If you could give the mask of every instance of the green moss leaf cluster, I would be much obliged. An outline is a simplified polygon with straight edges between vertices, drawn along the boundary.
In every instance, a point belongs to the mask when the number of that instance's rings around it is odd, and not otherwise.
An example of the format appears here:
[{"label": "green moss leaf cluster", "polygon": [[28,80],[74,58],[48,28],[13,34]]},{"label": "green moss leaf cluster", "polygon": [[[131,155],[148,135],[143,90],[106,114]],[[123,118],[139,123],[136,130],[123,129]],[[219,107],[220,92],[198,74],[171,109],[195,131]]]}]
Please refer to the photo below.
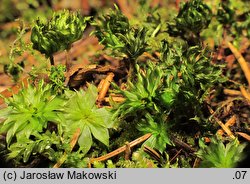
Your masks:
[{"label": "green moss leaf cluster", "polygon": [[146,36],[147,30],[146,28],[142,28],[132,27],[129,22],[128,18],[124,15],[122,13],[119,8],[115,4],[115,9],[108,14],[99,17],[91,24],[95,26],[95,31],[91,34],[95,34],[99,40],[99,42],[107,48],[109,48],[121,55],[126,56],[134,60],[147,50]]},{"label": "green moss leaf cluster", "polygon": [[79,146],[81,151],[82,149],[83,155],[87,153],[91,147],[93,143],[93,137],[107,146],[109,145],[109,135],[108,128],[112,128],[112,123],[110,118],[111,116],[110,112],[104,108],[97,108],[95,104],[97,97],[97,89],[94,85],[90,85],[87,91],[81,91],[77,92],[71,96],[69,101],[65,106],[65,114],[66,124],[65,131],[68,136],[72,136],[76,129],[80,128],[81,132],[78,141]]},{"label": "green moss leaf cluster", "polygon": [[210,8],[201,0],[192,0],[190,1],[185,3],[181,8],[177,16],[174,20],[174,21],[169,23],[168,30],[169,33],[174,36],[180,36],[185,39],[191,42],[192,38],[195,42],[199,40],[196,40],[202,30],[208,27],[212,18],[212,12]]},{"label": "green moss leaf cluster", "polygon": [[156,120],[153,119],[150,114],[146,114],[146,119],[141,121],[140,125],[139,123],[137,129],[145,134],[147,133],[151,133],[152,135],[144,144],[152,148],[159,150],[160,153],[164,153],[162,152],[165,151],[166,147],[166,145],[172,145],[169,134],[170,128],[170,123],[168,123],[165,121],[163,116],[158,117],[160,118],[155,118]]},{"label": "green moss leaf cluster", "polygon": [[66,66],[62,65],[59,65],[55,66],[51,66],[49,77],[49,79],[52,85],[52,89],[55,93],[60,94],[62,94],[66,89],[66,87],[64,83],[66,78],[65,76]]},{"label": "green moss leaf cluster", "polygon": [[241,145],[237,139],[232,140],[224,146],[223,141],[218,138],[213,138],[211,143],[207,146],[201,141],[200,142],[201,149],[197,152],[198,157],[202,159],[201,166],[200,164],[201,167],[210,168],[231,168],[236,167],[239,162],[245,158],[243,151],[246,145],[246,144],[241,143]]},{"label": "green moss leaf cluster", "polygon": [[6,99],[6,104],[7,102],[8,107],[2,110],[0,116],[1,118],[5,119],[1,127],[0,132],[7,132],[6,138],[7,144],[10,145],[12,140],[14,137],[18,140],[23,137],[28,138],[35,133],[41,133],[47,126],[49,121],[56,123],[61,121],[59,116],[64,100],[56,96],[51,93],[51,85],[45,85],[42,80],[36,87],[29,85],[26,89],[22,89],[19,93],[11,98]]},{"label": "green moss leaf cluster", "polygon": [[115,93],[119,93],[122,94],[125,98],[125,100],[119,107],[116,111],[114,115],[114,117],[119,117],[123,118],[129,115],[134,115],[140,112],[144,113],[150,110],[156,111],[160,111],[159,110],[155,103],[155,100],[158,96],[157,92],[161,86],[162,83],[163,71],[160,67],[161,66],[157,66],[151,62],[147,66],[148,68],[145,67],[145,73],[141,71],[139,65],[136,65],[137,72],[136,77],[137,77],[137,81],[133,83],[130,81],[128,81],[127,90],[121,90],[117,85],[113,84],[116,89]]},{"label": "green moss leaf cluster", "polygon": [[[8,157],[11,159],[16,158],[19,162],[21,159],[25,163],[29,161],[31,155],[42,155],[52,161],[57,161],[64,151],[69,152],[70,148],[69,143],[78,128],[80,128],[80,134],[76,148],[78,151],[78,156],[82,158],[86,155],[96,140],[107,146],[109,145],[109,134],[108,129],[112,128],[113,124],[111,118],[111,114],[106,108],[97,108],[95,104],[97,97],[97,89],[94,85],[90,85],[86,91],[73,92],[66,89],[64,94],[60,94],[54,95],[53,85],[49,84],[45,84],[42,80],[37,86],[33,86],[29,85],[11,98],[5,99],[8,107],[0,111],[0,117],[3,121],[0,127],[1,133],[6,133],[6,140],[8,149],[10,153]],[[52,148],[52,145],[56,145],[56,147]],[[68,160],[68,164],[72,163]],[[49,126],[49,124],[54,126]]]},{"label": "green moss leaf cluster", "polygon": [[50,57],[54,53],[61,50],[68,50],[71,44],[81,38],[86,27],[87,21],[89,21],[91,17],[85,17],[81,16],[79,12],[70,12],[68,9],[63,11],[59,11],[53,14],[52,18],[46,23],[44,23],[38,19],[35,25],[32,29],[31,40],[33,44],[33,48],[37,50],[46,55],[46,57]]},{"label": "green moss leaf cluster", "polygon": [[34,158],[39,156],[43,156],[47,158],[52,161],[56,161],[57,160],[59,155],[52,147],[52,146],[57,147],[61,145],[62,143],[59,136],[54,132],[52,133],[49,131],[47,131],[43,134],[34,134],[35,139],[29,139],[25,137],[23,137],[16,142],[10,145],[9,149],[10,153],[8,155],[8,159],[15,159],[15,161],[26,163],[33,157]]},{"label": "green moss leaf cluster", "polygon": [[220,84],[226,81],[226,77],[222,77],[222,71],[223,65],[216,65],[211,62],[211,54],[207,48],[203,48],[200,46],[187,46],[176,43],[171,44],[166,41],[162,42],[161,57],[162,65],[165,66],[165,86],[166,86],[163,92],[167,94],[165,98],[162,98],[162,101],[166,100],[173,103],[172,106],[172,111],[175,115],[176,119],[185,117],[188,119],[197,116],[204,120],[206,119],[203,116],[202,107],[206,98],[213,86]]},{"label": "green moss leaf cluster", "polygon": [[163,40],[161,47],[161,57],[159,63],[154,63],[150,61],[143,65],[136,65],[136,77],[133,82],[127,81],[127,90],[121,90],[118,86],[114,85],[116,92],[123,95],[125,99],[115,110],[113,117],[127,121],[131,121],[130,118],[134,119],[132,122],[136,124],[139,132],[147,133],[151,133],[152,135],[147,142],[150,147],[155,148],[162,152],[166,149],[166,145],[172,145],[171,140],[171,132],[178,128],[180,124],[187,126],[191,126],[190,122],[196,120],[200,126],[206,126],[206,122],[205,111],[202,107],[207,96],[212,87],[215,85],[226,81],[222,74],[221,66],[219,65],[212,64],[210,55],[207,49],[202,49],[200,46],[186,47],[182,45],[173,43],[173,45]]}]

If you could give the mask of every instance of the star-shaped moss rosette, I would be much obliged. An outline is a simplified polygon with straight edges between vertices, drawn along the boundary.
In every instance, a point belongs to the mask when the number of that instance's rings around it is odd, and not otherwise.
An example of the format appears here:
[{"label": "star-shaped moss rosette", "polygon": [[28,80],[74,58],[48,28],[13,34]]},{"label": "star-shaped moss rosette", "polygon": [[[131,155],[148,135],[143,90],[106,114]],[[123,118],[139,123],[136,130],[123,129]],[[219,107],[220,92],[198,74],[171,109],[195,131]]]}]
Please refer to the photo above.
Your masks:
[{"label": "star-shaped moss rosette", "polygon": [[130,23],[128,19],[116,5],[114,5],[115,9],[104,15],[98,17],[91,23],[96,29],[90,34],[95,34],[101,44],[104,45],[107,50],[107,48],[111,49],[113,55],[121,57],[126,57],[130,59],[125,60],[125,64],[129,69],[128,78],[132,78],[132,74],[135,69],[136,61],[138,57],[148,50],[148,45],[147,40],[148,28],[141,26],[138,27],[130,25]]},{"label": "star-shaped moss rosette", "polygon": [[18,141],[24,137],[28,139],[35,134],[43,133],[44,129],[46,129],[48,125],[48,122],[52,122],[58,124],[61,122],[60,117],[60,111],[64,102],[64,99],[58,96],[52,95],[51,90],[52,86],[49,84],[46,85],[42,79],[36,87],[29,85],[11,98],[6,98],[5,100],[8,107],[0,110],[0,119],[4,119],[3,123],[0,123],[0,133],[6,133],[6,141],[8,146],[12,144],[12,140]]},{"label": "star-shaped moss rosette", "polygon": [[177,16],[174,20],[174,22],[170,22],[168,25],[168,32],[173,36],[180,36],[186,40],[193,40],[197,37],[199,37],[199,35],[202,30],[207,28],[212,18],[212,10],[201,0],[192,0],[187,2],[186,2],[180,10]]},{"label": "star-shaped moss rosette", "polygon": [[51,58],[51,63],[53,66],[53,59],[52,55],[56,52],[62,50],[69,50],[72,43],[80,39],[81,38],[86,27],[87,23],[90,19],[90,17],[84,17],[78,12],[71,12],[68,10],[62,10],[64,11],[59,11],[53,14],[52,18],[47,22],[45,23],[38,19],[35,26],[32,28],[31,39],[33,44],[33,48],[39,51],[47,57]]}]

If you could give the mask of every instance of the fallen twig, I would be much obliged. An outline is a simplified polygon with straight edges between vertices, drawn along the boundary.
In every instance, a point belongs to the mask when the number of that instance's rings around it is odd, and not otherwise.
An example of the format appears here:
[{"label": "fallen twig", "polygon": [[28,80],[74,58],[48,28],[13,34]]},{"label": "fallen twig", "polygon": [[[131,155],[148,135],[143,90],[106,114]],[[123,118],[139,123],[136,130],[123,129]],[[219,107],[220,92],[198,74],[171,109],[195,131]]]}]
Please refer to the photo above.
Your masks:
[{"label": "fallen twig", "polygon": [[[230,138],[235,139],[235,137],[229,128],[224,125],[217,117],[213,116],[214,120],[215,118],[215,120],[221,127],[230,137]],[[213,115],[214,113],[214,112],[211,107],[208,106],[208,108],[211,114]]]},{"label": "fallen twig", "polygon": [[250,70],[247,63],[244,58],[241,54],[235,47],[234,45],[229,42],[227,42],[227,44],[234,55],[238,61],[243,71],[248,82],[250,88]]},{"label": "fallen twig", "polygon": [[110,85],[114,77],[114,73],[111,72],[110,74],[109,72],[103,83],[101,87],[101,89],[98,96],[97,102],[100,103],[103,101],[106,95]]},{"label": "fallen twig", "polygon": [[179,146],[184,148],[186,150],[191,152],[192,153],[197,151],[197,150],[191,147],[191,146],[184,142],[174,137],[172,137],[173,143],[179,145]]},{"label": "fallen twig", "polygon": [[128,141],[127,143],[126,141],[125,146],[126,146],[125,153],[125,157],[124,155],[125,160],[130,160],[131,154],[131,149]]},{"label": "fallen twig", "polygon": [[161,155],[158,153],[153,149],[146,145],[143,146],[143,151],[147,153],[148,154],[159,163],[162,163]]},{"label": "fallen twig", "polygon": [[[125,145],[121,147],[103,156],[96,158],[91,158],[90,160],[90,164],[94,163],[96,161],[103,161],[115,156],[125,151],[127,146]],[[150,137],[151,137],[151,134],[149,133],[147,134],[143,135],[145,136],[140,137],[137,139],[129,143],[130,148],[134,147],[135,145],[140,144],[140,143],[145,141],[146,140]]]},{"label": "fallen twig", "polygon": [[158,60],[149,53],[148,52],[144,52],[141,57],[145,57],[144,58],[145,61],[146,59],[145,58],[148,58],[153,61],[157,61]]},{"label": "fallen twig", "polygon": [[[233,126],[236,122],[236,115],[233,115],[225,124],[226,128],[227,127]],[[217,132],[217,134],[222,135],[223,135],[224,132],[223,129],[219,129]]]},{"label": "fallen twig", "polygon": [[247,91],[243,86],[240,86],[240,90],[243,97],[250,101],[250,95]]},{"label": "fallen twig", "polygon": [[228,89],[224,89],[223,91],[225,95],[234,96],[241,96],[242,94],[240,91],[236,90]]},{"label": "fallen twig", "polygon": [[99,83],[97,87],[99,93],[102,89],[102,87],[104,83],[105,79],[102,79]]},{"label": "fallen twig", "polygon": [[197,156],[194,162],[193,167],[194,168],[198,168],[201,161],[202,160],[198,157]]},{"label": "fallen twig", "polygon": [[250,136],[248,134],[240,132],[236,132],[236,133],[244,138],[249,141],[250,141]]},{"label": "fallen twig", "polygon": [[169,160],[170,163],[177,158],[177,156],[181,153],[182,149],[181,149],[172,157],[174,158],[171,158],[170,162]]},{"label": "fallen twig", "polygon": [[[123,97],[111,97],[112,99],[112,101],[120,103],[120,102],[124,102],[125,100],[125,98]],[[104,100],[106,102],[110,102],[110,97],[105,97]]]}]

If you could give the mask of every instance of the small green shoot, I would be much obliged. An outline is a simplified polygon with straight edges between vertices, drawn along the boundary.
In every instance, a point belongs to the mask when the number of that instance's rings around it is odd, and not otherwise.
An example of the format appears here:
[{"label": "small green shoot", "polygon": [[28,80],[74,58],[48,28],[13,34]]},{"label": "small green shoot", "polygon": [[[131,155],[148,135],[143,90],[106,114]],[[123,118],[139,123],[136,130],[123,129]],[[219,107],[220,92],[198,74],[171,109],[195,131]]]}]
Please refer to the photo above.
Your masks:
[{"label": "small green shoot", "polygon": [[70,94],[69,99],[70,99],[65,106],[65,116],[66,120],[65,129],[65,135],[69,136],[71,137],[76,129],[79,128],[81,129],[81,133],[78,142],[81,151],[85,154],[89,151],[93,143],[93,137],[107,146],[109,145],[109,135],[108,128],[112,128],[111,114],[107,109],[103,108],[97,108],[95,104],[97,97],[97,89],[94,85],[90,85],[86,91],[80,91],[73,94],[72,97]]},{"label": "small green shoot", "polygon": [[201,149],[196,153],[198,157],[202,159],[202,161],[200,167],[211,168],[231,168],[236,167],[239,162],[244,159],[245,155],[244,155],[243,151],[246,145],[247,144],[240,144],[238,140],[236,139],[231,141],[225,145],[224,146],[223,141],[218,138],[213,138],[212,137],[211,142],[207,147],[200,139],[199,145],[200,144]]},{"label": "small green shoot", "polygon": [[1,127],[0,132],[7,132],[6,140],[8,145],[10,145],[13,137],[16,137],[17,141],[21,138],[24,137],[28,138],[35,133],[39,133],[43,132],[43,129],[47,127],[49,121],[56,123],[60,123],[61,121],[58,115],[62,107],[64,100],[56,96],[51,93],[51,85],[45,85],[42,80],[37,87],[29,85],[28,87],[23,89],[17,94],[10,98],[5,99],[8,106],[7,108],[1,110],[0,117],[4,119],[3,123]]},{"label": "small green shoot", "polygon": [[39,51],[43,54],[49,59],[50,57],[51,65],[54,65],[53,56],[54,53],[59,51],[66,50],[70,49],[72,43],[78,40],[82,37],[84,31],[87,25],[87,21],[89,21],[91,17],[82,17],[79,12],[71,12],[67,10],[63,10],[65,11],[60,11],[53,14],[52,18],[46,23],[43,23],[40,19],[36,20],[36,25],[32,28],[31,39],[33,44],[33,48]]},{"label": "small green shoot", "polygon": [[149,133],[153,134],[152,135],[144,144],[154,149],[156,149],[160,151],[161,154],[166,148],[166,145],[172,145],[169,134],[170,127],[169,122],[164,121],[165,118],[164,117],[160,117],[155,120],[149,115],[151,114],[146,114],[146,120],[142,120],[140,124],[138,124],[138,130],[144,133],[144,134]]}]

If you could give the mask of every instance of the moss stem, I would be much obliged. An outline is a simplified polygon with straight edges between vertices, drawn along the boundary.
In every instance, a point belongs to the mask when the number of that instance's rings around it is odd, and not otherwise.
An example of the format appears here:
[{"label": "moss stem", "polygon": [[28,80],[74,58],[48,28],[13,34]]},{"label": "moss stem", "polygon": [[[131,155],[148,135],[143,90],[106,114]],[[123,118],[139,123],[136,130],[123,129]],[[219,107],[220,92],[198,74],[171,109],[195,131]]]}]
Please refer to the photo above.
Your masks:
[{"label": "moss stem", "polygon": [[54,59],[53,55],[49,57],[51,66],[54,66]]},{"label": "moss stem", "polygon": [[70,53],[68,48],[66,51],[66,71],[69,71],[70,70],[71,62]]}]

